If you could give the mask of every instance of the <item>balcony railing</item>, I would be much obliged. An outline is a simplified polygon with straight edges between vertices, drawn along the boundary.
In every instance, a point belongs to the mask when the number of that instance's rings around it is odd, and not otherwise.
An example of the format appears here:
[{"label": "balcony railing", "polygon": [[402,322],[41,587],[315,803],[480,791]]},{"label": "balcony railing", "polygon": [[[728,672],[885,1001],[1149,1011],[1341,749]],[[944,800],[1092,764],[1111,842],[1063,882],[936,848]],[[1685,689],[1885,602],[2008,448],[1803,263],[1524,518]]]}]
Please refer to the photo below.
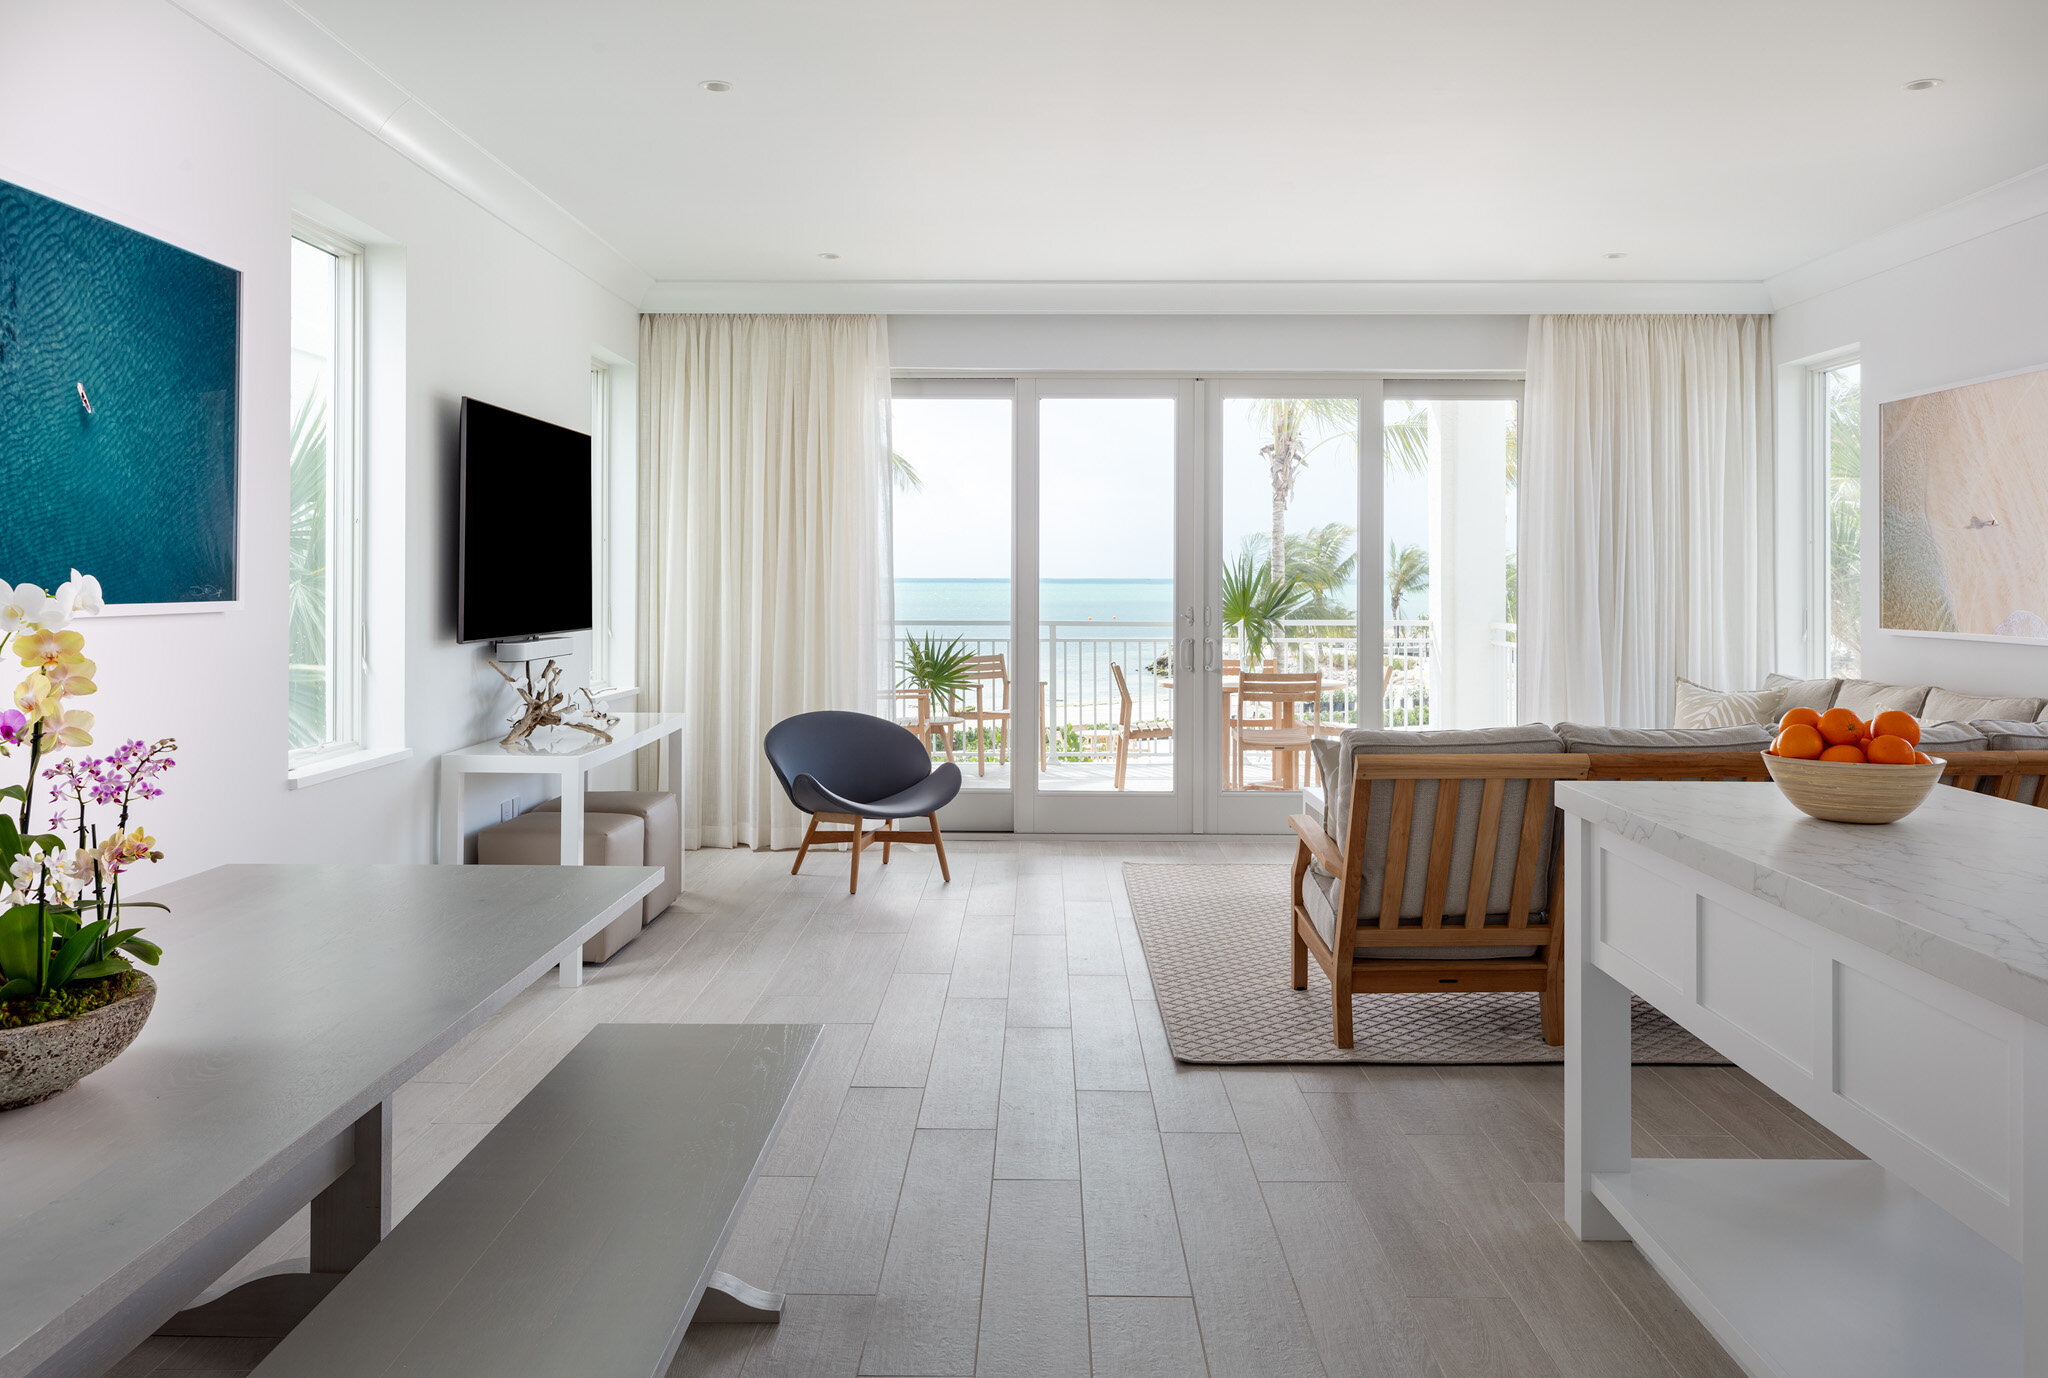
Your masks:
[{"label": "balcony railing", "polygon": [[[1111,753],[1109,731],[1120,711],[1110,664],[1122,668],[1137,722],[1171,720],[1176,636],[1172,622],[1042,622],[1038,625],[1042,685],[1037,688],[1048,750],[1054,760],[1105,760]],[[1265,655],[1279,671],[1322,673],[1325,687],[1321,721],[1337,728],[1359,724],[1361,696],[1379,693],[1382,724],[1391,727],[1430,726],[1435,644],[1429,621],[1409,619],[1386,623],[1376,686],[1361,680],[1355,623],[1348,620],[1286,620]],[[1009,622],[1001,620],[898,621],[897,661],[912,636],[936,635],[942,642],[957,638],[976,655],[1003,654],[1013,677],[1009,692],[1014,703],[1026,690],[1016,682]],[[1505,648],[1506,703],[1514,703],[1515,624],[1494,624],[1492,644]],[[1222,641],[1224,657],[1241,660],[1241,644],[1233,636]],[[1000,707],[1000,688],[988,684],[982,693],[985,706]],[[972,746],[964,731],[955,737],[956,750]]]}]

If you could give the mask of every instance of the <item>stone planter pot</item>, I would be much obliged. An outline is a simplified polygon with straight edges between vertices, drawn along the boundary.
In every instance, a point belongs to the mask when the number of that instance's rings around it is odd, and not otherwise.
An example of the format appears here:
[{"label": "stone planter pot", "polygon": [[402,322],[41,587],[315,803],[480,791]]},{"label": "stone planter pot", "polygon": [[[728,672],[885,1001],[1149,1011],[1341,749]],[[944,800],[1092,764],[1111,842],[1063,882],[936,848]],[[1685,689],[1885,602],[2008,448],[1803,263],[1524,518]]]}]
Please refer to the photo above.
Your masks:
[{"label": "stone planter pot", "polygon": [[0,1112],[39,1102],[64,1090],[116,1058],[135,1039],[153,1008],[157,986],[147,974],[141,974],[141,987],[126,997],[77,1017],[0,1031]]}]

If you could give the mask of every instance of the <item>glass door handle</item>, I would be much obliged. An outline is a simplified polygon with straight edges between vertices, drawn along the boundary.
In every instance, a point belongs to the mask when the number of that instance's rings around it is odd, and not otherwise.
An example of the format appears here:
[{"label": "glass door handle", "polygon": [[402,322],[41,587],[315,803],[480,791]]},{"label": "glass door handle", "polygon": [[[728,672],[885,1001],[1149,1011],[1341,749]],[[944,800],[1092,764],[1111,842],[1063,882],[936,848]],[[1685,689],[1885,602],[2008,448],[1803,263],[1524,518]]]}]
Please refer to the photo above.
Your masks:
[{"label": "glass door handle", "polygon": [[1204,672],[1212,672],[1216,671],[1216,655],[1217,643],[1215,638],[1204,638]]},{"label": "glass door handle", "polygon": [[1183,673],[1193,673],[1195,666],[1195,638],[1189,637],[1182,642],[1184,648],[1181,660],[1181,668]]}]

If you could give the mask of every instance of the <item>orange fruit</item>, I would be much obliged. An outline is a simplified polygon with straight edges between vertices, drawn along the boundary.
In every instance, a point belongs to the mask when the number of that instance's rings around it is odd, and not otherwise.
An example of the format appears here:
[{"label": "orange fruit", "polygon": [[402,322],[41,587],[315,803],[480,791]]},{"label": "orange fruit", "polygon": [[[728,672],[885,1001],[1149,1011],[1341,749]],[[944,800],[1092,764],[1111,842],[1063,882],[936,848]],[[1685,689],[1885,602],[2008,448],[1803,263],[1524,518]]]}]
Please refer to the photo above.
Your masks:
[{"label": "orange fruit", "polygon": [[1886,734],[1874,738],[1865,752],[1867,759],[1872,763],[1891,765],[1912,764],[1917,753],[1912,745],[1903,739],[1894,735]]},{"label": "orange fruit", "polygon": [[1902,710],[1887,710],[1875,715],[1870,728],[1874,734],[1893,736],[1901,739],[1910,745],[1917,746],[1921,736],[1921,725],[1915,716]]},{"label": "orange fruit", "polygon": [[1834,708],[1821,715],[1818,724],[1818,731],[1829,745],[1853,744],[1865,732],[1865,725],[1852,711],[1844,708]]},{"label": "orange fruit", "polygon": [[1924,752],[1915,751],[1914,756],[1914,763],[1920,765],[1933,764],[1933,758]]},{"label": "orange fruit", "polygon": [[1866,763],[1867,759],[1862,749],[1852,744],[1835,744],[1823,751],[1819,760],[1844,763]]},{"label": "orange fruit", "polygon": [[1803,724],[1817,726],[1820,720],[1820,713],[1810,707],[1800,706],[1788,710],[1781,719],[1779,726],[1781,731],[1785,728],[1798,724]]},{"label": "orange fruit", "polygon": [[1816,726],[1809,724],[1793,724],[1782,731],[1774,744],[1777,754],[1783,757],[1797,759],[1819,759],[1827,746]]}]

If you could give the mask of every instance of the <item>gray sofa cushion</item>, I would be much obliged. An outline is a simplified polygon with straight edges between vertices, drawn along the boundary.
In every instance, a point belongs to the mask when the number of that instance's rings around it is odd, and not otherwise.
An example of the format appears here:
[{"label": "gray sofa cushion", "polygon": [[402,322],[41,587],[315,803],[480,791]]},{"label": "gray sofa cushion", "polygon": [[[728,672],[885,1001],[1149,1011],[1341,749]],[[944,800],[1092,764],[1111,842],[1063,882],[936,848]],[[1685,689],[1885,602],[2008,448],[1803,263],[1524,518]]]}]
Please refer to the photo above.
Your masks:
[{"label": "gray sofa cushion", "polygon": [[2047,706],[2048,702],[2038,698],[1969,696],[1935,686],[1929,692],[1920,716],[1927,722],[1975,722],[1981,720],[2020,721],[2035,721]]},{"label": "gray sofa cushion", "polygon": [[[2000,751],[2048,751],[2048,721],[2013,721],[1983,720],[1972,723],[1972,727],[1983,734],[1989,749]],[[2014,797],[2021,803],[2030,804],[2035,802],[2043,785],[2043,776],[2025,776],[2020,780]],[[1994,787],[1992,782],[1984,781],[1979,788]]]},{"label": "gray sofa cushion", "polygon": [[1930,686],[1901,686],[1873,680],[1846,679],[1841,682],[1834,706],[1849,709],[1866,721],[1880,711],[1902,710],[1922,717]]},{"label": "gray sofa cushion", "polygon": [[1960,752],[1982,751],[1988,749],[1987,737],[1977,724],[1965,722],[1931,722],[1923,724],[1919,749],[1930,755],[1945,756]]},{"label": "gray sofa cushion", "polygon": [[1583,754],[1609,754],[1648,751],[1763,751],[1773,740],[1772,729],[1759,725],[1689,729],[1631,729],[1603,727],[1565,722],[1558,724],[1557,731],[1566,753]]},{"label": "gray sofa cushion", "polygon": [[1778,706],[1780,714],[1794,707],[1809,707],[1821,713],[1834,706],[1842,681],[1834,678],[1811,680],[1796,679],[1776,673],[1765,676],[1765,687],[1783,690]]}]

